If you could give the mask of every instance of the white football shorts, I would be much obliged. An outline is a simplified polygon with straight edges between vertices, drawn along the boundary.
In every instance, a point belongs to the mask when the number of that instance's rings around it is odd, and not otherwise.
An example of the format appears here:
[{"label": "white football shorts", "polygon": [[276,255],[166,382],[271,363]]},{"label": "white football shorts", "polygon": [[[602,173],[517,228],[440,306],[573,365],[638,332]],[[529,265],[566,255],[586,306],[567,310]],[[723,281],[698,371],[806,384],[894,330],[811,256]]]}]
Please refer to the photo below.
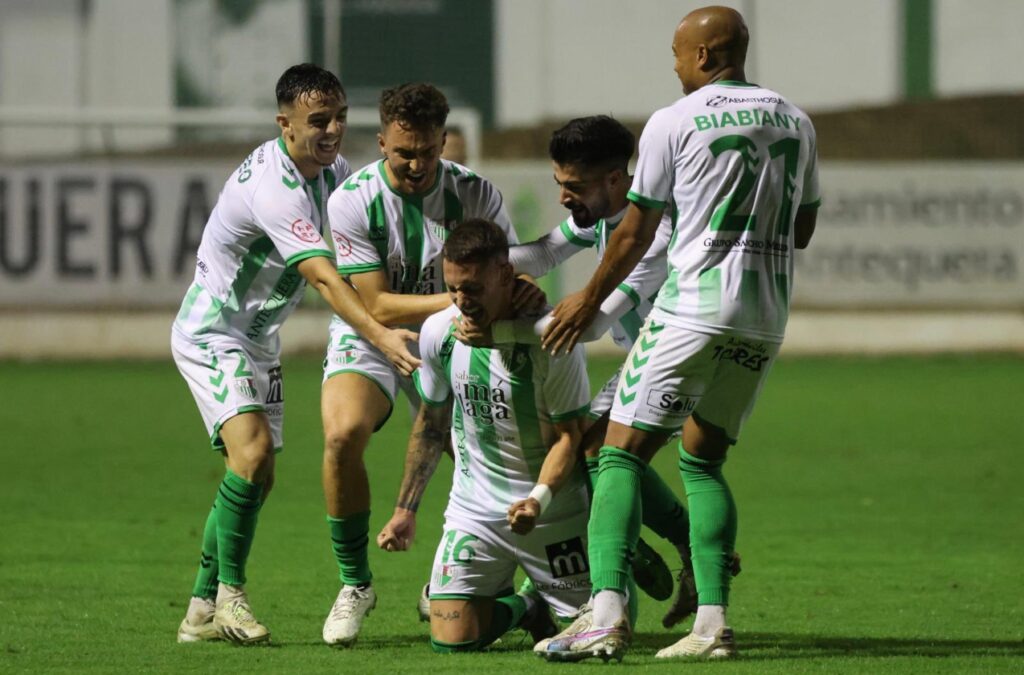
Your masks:
[{"label": "white football shorts", "polygon": [[649,431],[673,432],[678,430],[689,415],[694,414],[703,422],[722,429],[734,444],[743,424],[749,416],[780,347],[778,343],[725,334],[706,334],[658,322],[648,318],[622,369],[612,407],[611,419],[617,423]]},{"label": "white football shorts", "polygon": [[516,566],[521,566],[542,596],[560,617],[568,617],[589,600],[591,592],[587,551],[587,527],[589,512],[585,510],[568,518],[550,522],[542,522],[527,535],[515,535],[506,521],[485,521],[450,515],[446,520],[442,537],[435,555],[430,584],[430,599],[441,599],[500,596],[512,591]]},{"label": "white football shorts", "polygon": [[219,433],[221,426],[229,419],[241,413],[259,411],[265,413],[269,420],[275,452],[283,449],[283,418],[284,410],[283,379],[279,358],[256,352],[241,342],[225,336],[211,336],[202,342],[197,343],[185,338],[176,331],[172,331],[171,346],[175,364],[187,382],[204,422],[213,450],[223,450],[224,445]]},{"label": "white football shorts", "polygon": [[[342,373],[357,373],[373,381],[389,399],[393,411],[395,400],[399,391],[404,392],[409,403],[411,415],[414,419],[419,410],[420,398],[412,378],[401,375],[380,351],[344,322],[335,317],[330,322],[329,341],[323,365],[323,381]],[[419,357],[418,344],[408,343],[408,348],[413,355]],[[378,430],[385,423],[391,412],[378,426]]]}]

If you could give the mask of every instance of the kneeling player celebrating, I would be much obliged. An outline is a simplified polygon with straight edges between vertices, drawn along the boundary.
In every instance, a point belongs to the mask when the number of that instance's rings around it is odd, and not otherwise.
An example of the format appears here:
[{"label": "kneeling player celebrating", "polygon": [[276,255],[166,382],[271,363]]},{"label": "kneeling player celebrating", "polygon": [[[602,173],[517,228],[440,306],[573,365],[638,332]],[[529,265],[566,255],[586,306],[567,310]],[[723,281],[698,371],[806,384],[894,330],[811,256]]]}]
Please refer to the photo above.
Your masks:
[{"label": "kneeling player celebrating", "polygon": [[[569,616],[590,597],[589,566],[585,557],[588,505],[585,480],[575,460],[581,422],[588,409],[589,385],[581,346],[560,357],[549,356],[537,346],[518,345],[506,349],[469,347],[455,340],[452,319],[462,314],[480,325],[511,316],[514,279],[505,232],[488,221],[473,218],[454,230],[444,246],[444,277],[455,305],[430,317],[423,325],[420,341],[422,365],[415,379],[422,401],[394,515],[376,539],[384,550],[406,550],[412,541],[419,499],[443,452],[445,434],[450,429],[455,455],[455,468],[442,539],[436,552],[430,586],[431,643],[437,652],[481,650],[513,627],[523,627],[538,640],[555,632],[546,604],[562,616]],[[518,596],[511,591],[516,565],[524,567],[536,590]]]}]

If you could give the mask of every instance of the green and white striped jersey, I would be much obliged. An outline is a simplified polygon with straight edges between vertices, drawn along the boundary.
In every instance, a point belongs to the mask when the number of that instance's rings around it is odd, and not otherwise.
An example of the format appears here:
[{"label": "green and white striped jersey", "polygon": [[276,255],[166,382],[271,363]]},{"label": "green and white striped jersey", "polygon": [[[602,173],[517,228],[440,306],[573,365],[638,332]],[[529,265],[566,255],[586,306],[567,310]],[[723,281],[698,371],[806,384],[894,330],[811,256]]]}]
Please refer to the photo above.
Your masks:
[{"label": "green and white striped jersey", "polygon": [[[625,208],[613,216],[600,220],[592,227],[580,228],[571,215],[556,228],[543,238],[514,247],[510,250],[510,260],[516,270],[540,277],[575,254],[587,248],[597,248],[597,258],[599,263],[608,247],[609,239],[626,213]],[[627,350],[631,349],[648,314],[653,307],[653,300],[667,277],[666,253],[673,225],[671,214],[667,212],[663,218],[655,238],[645,255],[618,288],[630,298],[634,306],[611,326],[613,342]],[[516,264],[521,260],[531,260],[529,265]]]},{"label": "green and white striped jersey", "polygon": [[[473,348],[455,340],[451,320],[460,313],[454,305],[426,319],[419,334],[422,364],[413,377],[425,405],[440,405],[452,398],[452,439],[455,458],[454,478],[446,514],[486,520],[503,520],[511,503],[526,498],[536,482],[546,456],[554,440],[550,424],[586,415],[590,396],[584,349],[579,345],[567,355],[552,358],[538,346],[511,345],[507,348]],[[586,484],[581,471],[574,471],[570,479],[558,490],[541,521],[556,520],[576,512],[586,503]]]},{"label": "green and white striped jersey", "polygon": [[413,195],[399,193],[389,184],[383,161],[379,160],[355,172],[328,201],[328,214],[337,257],[338,271],[345,276],[383,269],[388,279],[391,292],[405,294],[431,294],[444,292],[441,251],[449,233],[454,226],[469,218],[482,218],[495,222],[506,232],[511,245],[519,241],[505,210],[501,194],[490,182],[458,164],[441,159],[435,183],[426,193]]},{"label": "green and white striped jersey", "polygon": [[277,355],[280,350],[279,328],[301,298],[305,280],[295,267],[296,263],[314,256],[332,257],[333,253],[322,236],[326,202],[329,195],[351,173],[348,163],[340,156],[313,180],[305,180],[289,157],[282,138],[259,145],[228,179],[206,224],[198,251],[195,279],[184,299],[174,324],[174,330],[195,342],[210,334],[221,334],[242,340],[266,354]]},{"label": "green and white striped jersey", "polygon": [[787,324],[793,275],[794,221],[798,208],[817,206],[820,201],[817,168],[815,131],[807,115],[776,92],[748,83],[727,81],[707,85],[652,115],[641,136],[639,159],[628,198],[641,205],[677,209],[676,229],[668,248],[669,275],[656,300],[654,314],[659,321],[708,333],[735,333],[753,338],[781,342]]}]

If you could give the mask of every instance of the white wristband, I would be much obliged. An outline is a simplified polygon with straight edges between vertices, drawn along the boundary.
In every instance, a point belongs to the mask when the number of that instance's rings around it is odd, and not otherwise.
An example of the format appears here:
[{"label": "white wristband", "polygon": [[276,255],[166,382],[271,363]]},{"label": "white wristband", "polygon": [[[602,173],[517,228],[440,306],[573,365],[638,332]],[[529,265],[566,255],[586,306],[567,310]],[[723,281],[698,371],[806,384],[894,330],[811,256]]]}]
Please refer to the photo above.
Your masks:
[{"label": "white wristband", "polygon": [[530,492],[529,497],[534,499],[540,504],[540,515],[544,512],[552,500],[553,494],[549,486],[545,484],[536,484]]}]

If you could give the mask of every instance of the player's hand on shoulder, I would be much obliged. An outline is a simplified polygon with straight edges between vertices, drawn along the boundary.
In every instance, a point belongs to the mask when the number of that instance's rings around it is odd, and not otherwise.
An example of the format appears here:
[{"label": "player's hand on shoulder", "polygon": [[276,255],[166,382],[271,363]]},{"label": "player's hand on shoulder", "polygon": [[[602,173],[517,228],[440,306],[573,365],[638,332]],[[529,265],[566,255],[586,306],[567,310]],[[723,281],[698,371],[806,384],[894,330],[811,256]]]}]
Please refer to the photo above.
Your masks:
[{"label": "player's hand on shoulder", "polygon": [[591,325],[600,307],[587,301],[583,291],[567,295],[551,312],[552,320],[545,329],[542,338],[542,348],[554,355],[560,352],[568,353],[574,348],[583,332]]},{"label": "player's hand on shoulder", "polygon": [[453,335],[462,343],[472,347],[493,347],[493,338],[490,326],[482,327],[467,317],[461,316],[456,316],[452,318],[452,323],[455,329]]},{"label": "player's hand on shoulder", "polygon": [[513,503],[509,508],[507,514],[507,519],[510,525],[511,530],[516,534],[523,535],[528,534],[535,526],[540,514],[540,504],[535,498],[527,498]]},{"label": "player's hand on shoulder", "polygon": [[415,513],[404,509],[396,509],[392,517],[377,536],[376,540],[379,548],[389,552],[409,550],[415,536],[416,522]]},{"label": "player's hand on shoulder", "polygon": [[420,366],[421,361],[408,350],[407,342],[418,343],[418,333],[405,329],[398,328],[394,329],[386,329],[381,337],[374,344],[396,368],[403,376],[410,376]]},{"label": "player's hand on shoulder", "polygon": [[528,279],[521,277],[516,277],[512,301],[517,316],[521,317],[540,316],[547,307],[547,297],[543,290],[537,285]]}]

